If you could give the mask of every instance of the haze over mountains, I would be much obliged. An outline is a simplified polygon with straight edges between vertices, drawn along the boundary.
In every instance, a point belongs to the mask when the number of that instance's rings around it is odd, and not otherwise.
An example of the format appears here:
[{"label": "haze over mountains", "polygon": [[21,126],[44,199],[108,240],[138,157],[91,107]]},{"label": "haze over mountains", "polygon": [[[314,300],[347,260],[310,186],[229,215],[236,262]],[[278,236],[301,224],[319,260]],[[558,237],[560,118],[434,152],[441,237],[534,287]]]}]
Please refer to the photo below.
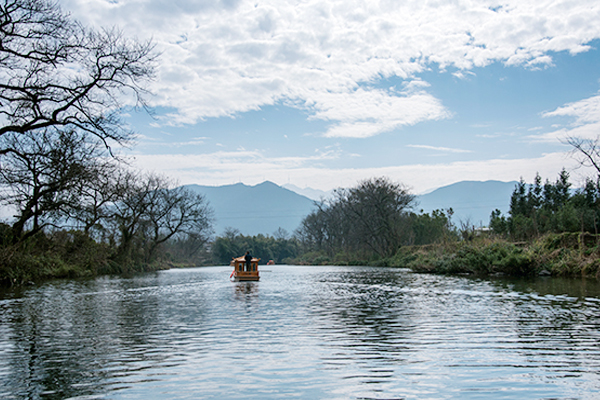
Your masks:
[{"label": "haze over mountains", "polygon": [[417,197],[418,204],[415,208],[416,212],[422,210],[427,213],[437,209],[447,209],[451,207],[455,211],[451,221],[460,228],[462,222],[476,227],[489,225],[490,213],[498,208],[504,215],[508,213],[511,195],[517,182],[484,181],[463,181],[439,188],[429,193]]},{"label": "haze over mountains", "polygon": [[289,183],[282,185],[282,187],[304,196],[316,201],[320,201],[322,199],[327,199],[333,195],[333,190],[328,191],[324,191],[308,187],[302,188]]},{"label": "haze over mountains", "polygon": [[[185,185],[190,189],[205,196],[215,212],[215,235],[222,235],[226,228],[233,228],[245,235],[254,235],[258,234],[273,235],[279,228],[283,228],[290,234],[298,228],[303,218],[314,209],[314,200],[328,197],[332,193],[306,188],[302,189],[288,183],[282,187],[267,181],[254,186],[250,186],[239,183],[233,185],[217,186]],[[488,226],[490,213],[499,208],[504,214],[508,213],[510,197],[517,182],[485,181],[487,182],[463,181],[437,189],[429,193],[417,196],[414,211],[430,213],[432,210],[453,208],[454,214],[451,220],[459,226],[461,222],[477,226]]]},{"label": "haze over mountains", "polygon": [[226,228],[233,228],[245,235],[252,235],[263,234],[272,236],[279,228],[284,228],[290,235],[299,226],[303,218],[310,213],[314,205],[313,200],[268,181],[254,186],[249,186],[239,183],[231,185],[217,186],[186,185],[187,188],[204,195],[209,202],[214,211],[215,222],[214,226],[216,235],[222,235]]}]

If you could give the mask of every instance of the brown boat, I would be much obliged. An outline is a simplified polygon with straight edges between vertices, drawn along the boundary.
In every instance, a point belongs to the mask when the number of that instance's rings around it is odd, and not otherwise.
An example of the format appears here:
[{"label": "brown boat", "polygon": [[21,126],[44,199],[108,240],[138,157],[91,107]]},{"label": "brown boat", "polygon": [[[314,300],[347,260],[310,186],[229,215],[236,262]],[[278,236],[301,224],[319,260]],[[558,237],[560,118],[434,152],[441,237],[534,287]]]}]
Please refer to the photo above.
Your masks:
[{"label": "brown boat", "polygon": [[230,264],[234,269],[230,276],[233,281],[258,281],[259,279],[258,263],[261,259],[252,257],[250,268],[248,269],[246,265],[246,261],[244,256],[240,256],[242,257],[233,258]]}]

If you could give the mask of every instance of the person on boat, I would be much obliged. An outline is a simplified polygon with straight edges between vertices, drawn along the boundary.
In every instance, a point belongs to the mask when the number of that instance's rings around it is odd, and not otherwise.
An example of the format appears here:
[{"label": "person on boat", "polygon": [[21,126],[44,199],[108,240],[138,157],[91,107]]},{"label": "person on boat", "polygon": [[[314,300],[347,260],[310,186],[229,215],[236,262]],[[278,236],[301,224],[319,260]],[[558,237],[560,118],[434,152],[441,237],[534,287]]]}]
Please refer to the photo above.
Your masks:
[{"label": "person on boat", "polygon": [[247,251],[244,258],[245,258],[246,264],[246,271],[251,271],[251,265],[252,257],[249,251]]}]

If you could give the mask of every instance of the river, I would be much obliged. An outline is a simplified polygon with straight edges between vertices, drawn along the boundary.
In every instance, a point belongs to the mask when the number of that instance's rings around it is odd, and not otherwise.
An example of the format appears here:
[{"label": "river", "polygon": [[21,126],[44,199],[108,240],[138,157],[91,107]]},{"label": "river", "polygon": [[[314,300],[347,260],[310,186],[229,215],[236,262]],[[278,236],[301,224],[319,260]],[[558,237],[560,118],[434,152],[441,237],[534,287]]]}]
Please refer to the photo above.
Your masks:
[{"label": "river", "polygon": [[85,280],[58,280],[31,287],[0,290],[0,398],[14,399],[414,399],[600,399],[600,284],[596,281],[539,278],[531,280],[483,279],[416,274],[400,268],[263,266],[260,282],[235,283],[228,281],[230,267],[178,269],[129,277],[103,277]]}]

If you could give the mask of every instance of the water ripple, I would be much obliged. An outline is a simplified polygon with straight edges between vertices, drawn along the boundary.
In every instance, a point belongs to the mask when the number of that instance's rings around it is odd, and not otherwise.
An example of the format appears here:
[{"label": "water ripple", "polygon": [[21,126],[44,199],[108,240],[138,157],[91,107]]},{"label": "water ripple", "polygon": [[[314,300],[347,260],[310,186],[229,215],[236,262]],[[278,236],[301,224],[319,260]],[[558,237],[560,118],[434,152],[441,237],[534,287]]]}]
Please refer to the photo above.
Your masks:
[{"label": "water ripple", "polygon": [[490,398],[591,399],[600,397],[600,292],[598,283],[554,280],[517,281],[507,280],[487,281],[467,278],[418,275],[399,269],[276,266],[258,282],[232,283],[227,280],[229,269],[223,267],[167,271],[127,279],[106,277],[85,281],[58,281],[16,292],[1,293],[0,308],[0,397],[15,399],[55,399],[72,398],[185,399],[206,398],[258,399],[287,397],[335,399],[461,399]]}]

